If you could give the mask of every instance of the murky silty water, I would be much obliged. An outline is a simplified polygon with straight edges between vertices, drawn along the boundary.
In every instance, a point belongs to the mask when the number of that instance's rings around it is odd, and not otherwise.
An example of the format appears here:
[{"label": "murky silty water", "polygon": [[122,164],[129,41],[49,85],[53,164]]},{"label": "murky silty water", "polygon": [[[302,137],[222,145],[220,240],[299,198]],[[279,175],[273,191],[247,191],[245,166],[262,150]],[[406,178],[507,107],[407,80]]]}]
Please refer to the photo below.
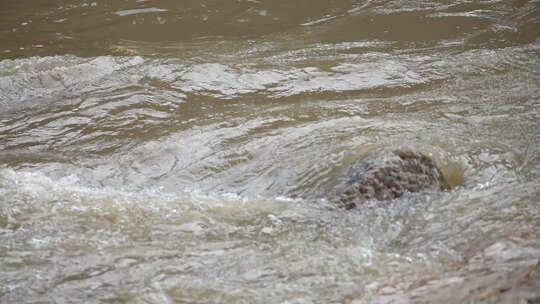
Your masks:
[{"label": "murky silty water", "polygon": [[[0,14],[0,303],[323,303],[436,303],[538,301],[540,297],[540,78],[540,1],[531,1],[195,1],[162,1],[86,2],[61,0],[42,5],[3,0]],[[447,191],[409,194],[392,201],[371,202],[350,211],[336,209],[325,199],[335,186],[335,176],[366,155],[382,154],[397,148],[413,149],[432,156],[454,187]]]}]

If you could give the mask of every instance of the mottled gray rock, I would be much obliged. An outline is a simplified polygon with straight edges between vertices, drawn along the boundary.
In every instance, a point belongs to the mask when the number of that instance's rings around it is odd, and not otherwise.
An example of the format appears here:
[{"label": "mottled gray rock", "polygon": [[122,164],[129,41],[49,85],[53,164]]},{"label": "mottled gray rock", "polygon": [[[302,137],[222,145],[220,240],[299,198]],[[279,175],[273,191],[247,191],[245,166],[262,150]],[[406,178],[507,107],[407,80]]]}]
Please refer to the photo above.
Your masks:
[{"label": "mottled gray rock", "polygon": [[444,189],[444,180],[441,172],[433,160],[424,154],[408,150],[396,150],[382,157],[365,159],[351,167],[347,175],[347,180],[334,201],[339,206],[346,209],[351,209],[369,200],[388,200],[400,197],[407,192],[415,192],[439,190]]}]

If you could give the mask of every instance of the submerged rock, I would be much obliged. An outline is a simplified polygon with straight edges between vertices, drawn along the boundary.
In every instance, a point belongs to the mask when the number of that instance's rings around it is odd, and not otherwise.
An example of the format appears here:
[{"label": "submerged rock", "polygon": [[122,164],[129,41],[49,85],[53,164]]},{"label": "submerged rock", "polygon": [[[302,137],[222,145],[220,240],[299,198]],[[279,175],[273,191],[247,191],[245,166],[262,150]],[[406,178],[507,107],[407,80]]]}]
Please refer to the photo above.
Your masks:
[{"label": "submerged rock", "polygon": [[486,304],[501,303],[517,303],[540,304],[540,262],[538,258],[539,250],[530,241],[513,236],[507,239],[501,239],[485,248],[477,242],[471,250],[475,251],[472,256],[466,257],[459,263],[453,263],[444,266],[445,270],[441,272],[435,271],[430,273],[426,273],[414,278],[410,276],[409,286],[404,289],[394,288],[393,283],[377,285],[373,288],[374,296],[368,303],[416,303],[420,304],[437,303],[453,304],[468,303]]},{"label": "submerged rock", "polygon": [[351,209],[369,200],[388,200],[398,198],[407,192],[415,192],[439,190],[445,188],[444,178],[440,170],[432,159],[424,154],[408,150],[396,150],[383,157],[363,160],[352,166],[346,180],[343,189],[337,193],[337,198],[334,202],[344,209]]}]

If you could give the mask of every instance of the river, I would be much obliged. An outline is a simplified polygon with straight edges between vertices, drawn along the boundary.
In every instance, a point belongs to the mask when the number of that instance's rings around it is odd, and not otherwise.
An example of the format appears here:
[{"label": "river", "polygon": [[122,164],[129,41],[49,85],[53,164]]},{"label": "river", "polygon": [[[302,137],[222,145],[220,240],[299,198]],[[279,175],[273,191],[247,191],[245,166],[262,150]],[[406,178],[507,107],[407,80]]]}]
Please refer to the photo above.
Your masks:
[{"label": "river", "polygon": [[[540,0],[487,1],[263,0],[47,1],[40,3],[3,0],[0,6],[0,303],[284,303],[539,303],[540,296]],[[411,193],[393,201],[371,201],[350,211],[335,209],[324,197],[333,190],[335,176],[360,159],[402,148],[417,150],[434,158],[453,187],[441,192]]]}]

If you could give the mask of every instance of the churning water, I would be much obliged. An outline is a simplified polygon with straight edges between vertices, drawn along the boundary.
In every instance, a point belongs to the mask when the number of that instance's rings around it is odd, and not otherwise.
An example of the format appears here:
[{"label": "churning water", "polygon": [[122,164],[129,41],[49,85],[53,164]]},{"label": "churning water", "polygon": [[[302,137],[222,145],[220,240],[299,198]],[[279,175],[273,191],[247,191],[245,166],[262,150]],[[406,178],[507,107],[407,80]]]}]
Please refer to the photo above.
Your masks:
[{"label": "churning water", "polygon": [[[0,303],[460,303],[464,302],[539,303],[540,293],[540,1],[384,1],[260,0],[218,1],[82,1],[67,0],[33,3],[5,0],[0,5]],[[335,209],[323,197],[333,189],[335,176],[360,159],[397,148],[413,149],[432,156],[454,187],[447,191],[407,195],[392,201],[370,202],[351,211]]]}]

